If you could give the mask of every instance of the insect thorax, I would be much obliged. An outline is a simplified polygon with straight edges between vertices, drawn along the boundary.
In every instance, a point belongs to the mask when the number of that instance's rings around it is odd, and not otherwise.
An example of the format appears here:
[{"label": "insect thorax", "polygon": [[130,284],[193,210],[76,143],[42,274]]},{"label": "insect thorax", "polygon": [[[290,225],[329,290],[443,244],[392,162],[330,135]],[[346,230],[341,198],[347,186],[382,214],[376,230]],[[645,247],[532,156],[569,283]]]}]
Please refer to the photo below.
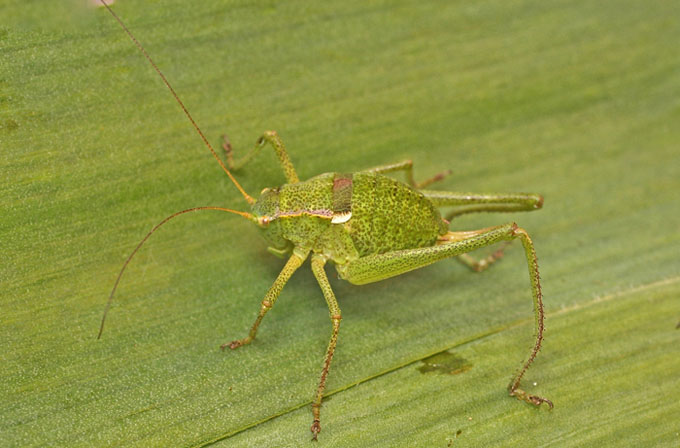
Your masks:
[{"label": "insect thorax", "polygon": [[438,236],[448,232],[448,224],[442,218],[437,208],[422,193],[403,183],[379,174],[366,172],[355,174],[353,179],[352,208],[352,218],[348,224],[348,230],[360,255],[365,255],[426,246],[434,244]]},{"label": "insect thorax", "polygon": [[432,203],[418,191],[401,182],[375,173],[364,172],[354,174],[326,173],[296,184],[287,184],[275,189],[265,189],[253,208],[254,213],[269,222],[265,230],[265,236],[275,248],[280,250],[296,246],[324,254],[339,264],[364,255],[432,245],[439,235],[446,233],[448,226]]}]

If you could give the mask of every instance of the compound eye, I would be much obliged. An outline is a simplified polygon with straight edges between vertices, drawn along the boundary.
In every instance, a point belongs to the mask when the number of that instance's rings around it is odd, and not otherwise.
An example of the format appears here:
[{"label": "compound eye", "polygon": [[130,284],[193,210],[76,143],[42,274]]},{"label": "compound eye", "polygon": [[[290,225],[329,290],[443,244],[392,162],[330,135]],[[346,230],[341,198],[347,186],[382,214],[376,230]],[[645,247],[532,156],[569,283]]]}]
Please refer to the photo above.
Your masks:
[{"label": "compound eye", "polygon": [[265,226],[266,226],[271,222],[271,218],[267,216],[263,216],[258,218],[259,224],[264,227]]}]

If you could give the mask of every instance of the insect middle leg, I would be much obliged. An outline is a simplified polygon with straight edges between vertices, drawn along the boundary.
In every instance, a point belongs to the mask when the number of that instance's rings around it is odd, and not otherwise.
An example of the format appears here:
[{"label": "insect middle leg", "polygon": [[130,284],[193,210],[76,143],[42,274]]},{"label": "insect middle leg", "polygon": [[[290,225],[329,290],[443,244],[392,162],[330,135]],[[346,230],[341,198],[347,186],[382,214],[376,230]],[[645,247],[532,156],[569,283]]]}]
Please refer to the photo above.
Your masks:
[{"label": "insect middle leg", "polygon": [[406,160],[404,161],[391,164],[382,165],[363,171],[366,172],[370,172],[382,174],[398,171],[404,171],[405,173],[407,182],[413,187],[417,189],[423,188],[443,179],[447,176],[451,174],[450,170],[443,171],[428,179],[419,183],[415,181],[413,174],[413,164],[412,160]]},{"label": "insect middle leg", "polygon": [[245,338],[237,340],[221,345],[222,351],[227,347],[234,349],[250,343],[256,336],[260,324],[263,318],[266,314],[273,306],[281,292],[284,286],[293,274],[302,264],[307,257],[308,251],[300,255],[294,251],[284,267],[266,294],[262,301],[260,310],[258,315],[248,334]]},{"label": "insect middle leg", "polygon": [[317,255],[313,255],[311,262],[312,270],[321,288],[329,309],[330,317],[332,325],[332,332],[325,358],[324,365],[316,395],[312,405],[313,415],[314,420],[311,429],[313,436],[313,440],[317,440],[317,436],[321,429],[320,422],[320,411],[326,380],[334,353],[337,341],[340,323],[342,317],[341,312],[334,294],[327,278],[324,268],[326,261],[324,257]]},{"label": "insect middle leg", "polygon": [[536,253],[532,242],[526,231],[512,222],[504,225],[470,232],[450,232],[456,236],[452,241],[428,247],[396,251],[366,256],[337,268],[341,277],[355,284],[364,284],[392,277],[433,263],[442,259],[466,253],[495,243],[517,239],[521,240],[525,251],[531,285],[535,320],[535,343],[529,357],[520,370],[513,378],[508,388],[510,395],[535,405],[547,403],[552,409],[553,405],[550,400],[534,395],[526,393],[520,386],[521,379],[535,358],[541,346],[544,329],[544,315],[541,288]]},{"label": "insect middle leg", "polygon": [[484,258],[478,259],[468,254],[462,254],[458,255],[457,260],[458,260],[472,270],[476,272],[481,272],[489,268],[494,263],[503,257],[505,248],[508,246],[509,242],[502,242],[502,245],[492,253]]},{"label": "insect middle leg", "polygon": [[256,142],[255,146],[240,160],[236,163],[233,159],[233,151],[232,146],[226,135],[222,136],[223,142],[222,146],[224,150],[229,168],[235,171],[242,167],[257,155],[266,143],[270,143],[275,152],[286,177],[287,183],[298,183],[299,179],[293,165],[282,141],[276,131],[266,131]]}]

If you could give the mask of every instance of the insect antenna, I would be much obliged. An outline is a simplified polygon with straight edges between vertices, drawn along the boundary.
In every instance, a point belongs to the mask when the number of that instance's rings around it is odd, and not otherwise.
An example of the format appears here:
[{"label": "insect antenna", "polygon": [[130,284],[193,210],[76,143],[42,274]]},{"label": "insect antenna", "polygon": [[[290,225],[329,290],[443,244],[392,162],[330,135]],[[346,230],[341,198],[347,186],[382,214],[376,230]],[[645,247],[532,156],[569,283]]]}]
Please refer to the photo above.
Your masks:
[{"label": "insect antenna", "polygon": [[195,207],[177,212],[167,217],[153,228],[139,243],[126,260],[119,273],[109,297],[107,303],[102,319],[97,339],[100,339],[103,332],[106,317],[112,303],[115,292],[126,268],[134,256],[151,235],[163,225],[170,220],[180,215],[191,212],[202,210],[215,210],[228,212],[240,215],[252,221],[257,222],[257,218],[253,215],[249,213],[225,208],[212,206],[204,206],[202,207]]},{"label": "insect antenna", "polygon": [[100,0],[101,4],[104,5],[109,12],[116,20],[123,29],[153,67],[172,94],[199,135],[214,157],[233,183],[243,196],[248,203],[252,205],[256,200],[246,193],[242,187],[227,168],[205,136],[169,82],[161,71],[143,47],[119,17],[115,13],[104,0]]}]

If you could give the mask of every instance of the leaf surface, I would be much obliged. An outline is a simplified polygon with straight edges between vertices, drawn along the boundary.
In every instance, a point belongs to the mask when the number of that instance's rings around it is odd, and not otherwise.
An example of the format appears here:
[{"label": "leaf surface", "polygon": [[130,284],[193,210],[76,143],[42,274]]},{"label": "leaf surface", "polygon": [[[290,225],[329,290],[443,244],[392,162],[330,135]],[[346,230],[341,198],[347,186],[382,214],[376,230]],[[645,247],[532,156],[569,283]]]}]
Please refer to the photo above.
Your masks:
[{"label": "leaf surface", "polygon": [[[224,132],[242,155],[265,129],[279,131],[302,179],[327,171],[347,172],[412,158],[418,180],[450,168],[454,173],[435,187],[454,191],[542,193],[545,209],[529,214],[487,214],[458,218],[451,227],[465,231],[515,220],[533,237],[539,258],[548,319],[545,345],[525,379],[526,388],[554,400],[555,410],[535,409],[506,396],[506,384],[532,346],[532,309],[526,263],[517,244],[490,270],[476,275],[450,260],[380,283],[358,287],[330,278],[344,315],[339,343],[328,382],[330,397],[323,406],[321,442],[330,446],[412,446],[569,445],[677,445],[680,411],[678,310],[680,185],[680,33],[675,2],[497,1],[476,2],[199,2],[118,2],[113,6],[162,69],[215,147]],[[7,2],[1,7],[0,48],[0,234],[1,446],[203,446],[214,442],[229,446],[299,446],[309,440],[310,408],[331,327],[320,290],[306,266],[289,282],[252,346],[224,354],[218,345],[244,335],[283,262],[267,253],[258,231],[239,217],[217,212],[190,213],[168,224],[150,239],[125,273],[102,339],[95,339],[108,293],[125,258],[149,229],[175,211],[205,204],[247,209],[144,58],[105,11],[73,2]],[[237,174],[251,195],[285,180],[269,150]],[[464,370],[456,375],[419,372],[421,360],[445,349],[463,361]]]}]

